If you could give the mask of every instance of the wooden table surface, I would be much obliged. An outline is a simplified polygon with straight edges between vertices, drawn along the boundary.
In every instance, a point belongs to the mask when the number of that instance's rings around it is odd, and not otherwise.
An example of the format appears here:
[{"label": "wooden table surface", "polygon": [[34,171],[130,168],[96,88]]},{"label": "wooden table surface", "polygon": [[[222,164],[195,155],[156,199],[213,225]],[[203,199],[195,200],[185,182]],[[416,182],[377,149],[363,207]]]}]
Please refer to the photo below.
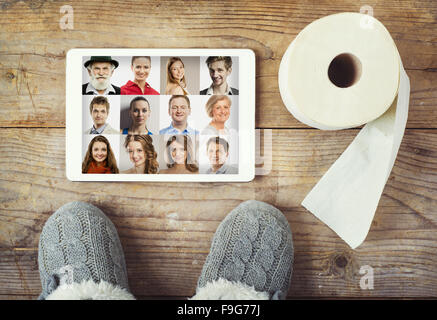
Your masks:
[{"label": "wooden table surface", "polygon": [[[295,250],[295,261],[289,298],[437,297],[437,2],[405,0],[331,1],[136,1],[70,1],[74,11],[74,30],[62,30],[59,25],[61,7],[66,1],[10,1],[0,1],[0,280],[0,299],[35,299],[41,290],[37,259],[39,235],[46,220],[58,208],[67,202],[77,200],[87,201],[101,208],[117,227],[126,256],[129,280],[133,294],[138,298],[165,297],[185,298],[194,294],[197,280],[206,257],[216,228],[228,212],[244,200],[255,199],[268,202],[284,212],[292,228]],[[81,47],[121,48],[250,48],[256,52],[256,128],[273,130],[272,172],[247,183],[87,183],[67,181],[65,174],[65,56],[68,49]],[[303,198],[354,138],[359,129],[329,132],[312,129],[294,119],[286,110],[279,95],[277,77],[280,60],[288,45],[302,28],[317,18],[344,11],[359,12],[362,5],[373,6],[374,16],[386,26],[395,41],[411,83],[410,109],[406,132],[395,164],[382,196],[367,238],[357,250],[352,250],[331,230],[300,205]],[[366,291],[360,288],[362,266],[372,266],[374,274],[374,288]]]}]

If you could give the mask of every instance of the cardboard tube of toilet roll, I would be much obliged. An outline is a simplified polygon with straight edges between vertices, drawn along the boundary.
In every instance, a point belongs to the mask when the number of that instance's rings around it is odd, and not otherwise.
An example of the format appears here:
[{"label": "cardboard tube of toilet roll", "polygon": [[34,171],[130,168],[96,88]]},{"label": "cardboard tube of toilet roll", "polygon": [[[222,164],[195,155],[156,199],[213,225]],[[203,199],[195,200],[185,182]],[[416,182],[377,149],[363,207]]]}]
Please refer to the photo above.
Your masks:
[{"label": "cardboard tube of toilet roll", "polygon": [[279,82],[280,94],[287,109],[300,121],[310,126],[324,130],[333,130],[349,128],[366,124],[353,141],[319,181],[301,204],[337,233],[353,250],[363,242],[367,235],[383,190],[394,164],[405,129],[408,113],[410,85],[395,44],[389,33],[383,25],[373,17],[357,13],[342,13],[325,17],[315,21],[302,30],[288,48],[282,59],[279,71]]}]

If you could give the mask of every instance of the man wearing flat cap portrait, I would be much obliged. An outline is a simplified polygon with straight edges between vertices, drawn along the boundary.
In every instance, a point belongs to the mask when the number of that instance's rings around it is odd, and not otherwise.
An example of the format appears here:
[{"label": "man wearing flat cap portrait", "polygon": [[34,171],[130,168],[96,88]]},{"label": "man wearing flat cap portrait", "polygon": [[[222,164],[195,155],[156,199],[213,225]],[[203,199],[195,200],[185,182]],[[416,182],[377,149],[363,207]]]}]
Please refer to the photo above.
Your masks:
[{"label": "man wearing flat cap portrait", "polygon": [[120,88],[110,83],[112,74],[119,64],[118,61],[112,59],[111,56],[91,56],[90,60],[86,61],[84,65],[88,72],[90,79],[90,81],[82,86],[82,94],[87,95],[109,95],[113,94],[120,95]]}]

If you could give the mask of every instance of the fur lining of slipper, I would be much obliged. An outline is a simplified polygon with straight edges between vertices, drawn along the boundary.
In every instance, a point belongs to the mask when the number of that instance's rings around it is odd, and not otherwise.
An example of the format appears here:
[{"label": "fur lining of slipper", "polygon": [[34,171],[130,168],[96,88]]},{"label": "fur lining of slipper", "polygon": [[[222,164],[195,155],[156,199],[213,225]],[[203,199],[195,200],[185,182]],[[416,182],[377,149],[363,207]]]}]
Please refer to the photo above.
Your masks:
[{"label": "fur lining of slipper", "polygon": [[125,289],[102,280],[99,284],[91,280],[85,281],[85,280],[80,283],[63,284],[56,288],[51,294],[46,297],[46,300],[135,300],[135,297]]},{"label": "fur lining of slipper", "polygon": [[249,286],[240,282],[234,282],[221,278],[212,282],[208,282],[205,286],[197,289],[195,295],[189,300],[269,300],[269,294],[266,292],[259,292],[254,289],[254,287]]}]

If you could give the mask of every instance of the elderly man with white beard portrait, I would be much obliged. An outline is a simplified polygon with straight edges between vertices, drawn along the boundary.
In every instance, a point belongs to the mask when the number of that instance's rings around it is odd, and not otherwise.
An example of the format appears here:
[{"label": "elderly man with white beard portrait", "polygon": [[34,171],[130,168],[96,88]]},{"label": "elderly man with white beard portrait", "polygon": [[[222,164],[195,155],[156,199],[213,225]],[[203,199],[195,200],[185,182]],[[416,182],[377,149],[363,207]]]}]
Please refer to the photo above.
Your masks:
[{"label": "elderly man with white beard portrait", "polygon": [[109,95],[113,94],[120,95],[120,88],[110,83],[112,74],[119,64],[118,61],[114,60],[109,56],[92,56],[91,59],[85,62],[84,65],[88,72],[90,78],[90,82],[83,84],[82,89],[82,94],[87,95]]}]

